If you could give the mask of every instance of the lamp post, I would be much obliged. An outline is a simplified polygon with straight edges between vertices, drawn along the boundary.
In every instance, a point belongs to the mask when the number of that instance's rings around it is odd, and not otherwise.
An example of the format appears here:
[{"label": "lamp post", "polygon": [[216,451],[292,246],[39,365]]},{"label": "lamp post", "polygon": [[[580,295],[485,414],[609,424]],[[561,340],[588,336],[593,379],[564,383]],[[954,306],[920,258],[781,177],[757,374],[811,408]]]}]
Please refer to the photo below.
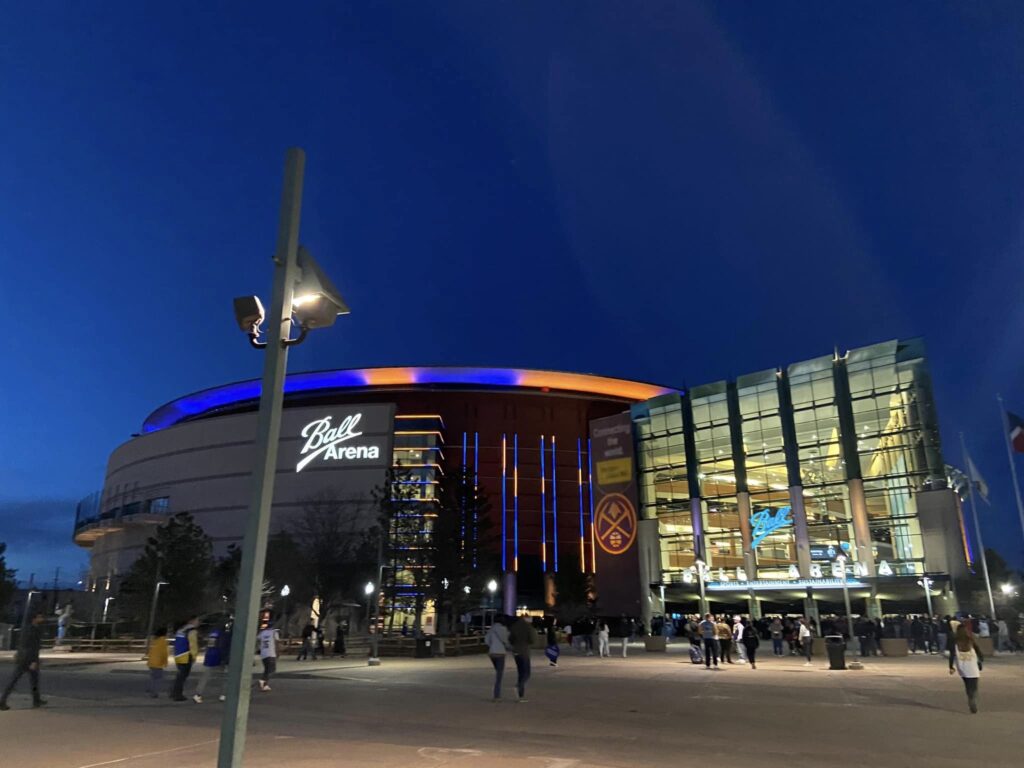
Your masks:
[{"label": "lamp post", "polygon": [[104,607],[102,616],[101,623],[106,623],[107,619],[109,603],[117,598],[111,596],[107,596],[104,601]]},{"label": "lamp post", "polygon": [[[338,292],[298,241],[299,235],[305,155],[301,149],[291,148],[286,155],[277,240],[274,256],[274,278],[267,341],[259,341],[264,315],[262,305],[256,296],[236,298],[234,302],[236,320],[253,347],[264,350],[265,356],[255,439],[252,494],[243,542],[231,653],[238,662],[230,665],[218,755],[218,768],[240,768],[243,760],[251,691],[251,656],[255,647],[279,443],[288,348],[304,339],[308,330],[332,325],[338,315],[349,312]],[[300,336],[291,339],[292,323],[300,324]]]},{"label": "lamp post", "polygon": [[38,590],[30,589],[26,596],[26,601],[23,609],[23,613],[20,630],[23,633],[27,626],[30,607],[33,596],[42,593]]},{"label": "lamp post", "polygon": [[699,586],[700,602],[700,613],[703,617],[708,611],[705,589],[706,563],[702,560],[698,558],[694,563],[696,568]]},{"label": "lamp post", "polygon": [[371,596],[376,592],[376,588],[373,582],[367,582],[364,588],[364,594],[366,597],[366,622],[368,627],[369,627],[371,600]]},{"label": "lamp post", "polygon": [[931,587],[934,581],[926,576],[916,582],[917,584],[923,588],[925,594],[929,621],[933,615],[933,611],[931,597]]},{"label": "lamp post", "polygon": [[158,603],[158,599],[161,587],[168,585],[168,582],[158,580],[155,584],[150,613],[147,627],[146,638],[147,650],[149,641],[153,634],[157,607]]},{"label": "lamp post", "polygon": [[847,559],[845,555],[839,555],[836,559],[840,566],[843,592],[848,629],[848,634],[851,644],[855,635],[849,592],[846,568],[846,563]]},{"label": "lamp post", "polygon": [[289,639],[289,626],[287,604],[287,600],[291,591],[289,585],[285,584],[282,588],[280,592],[282,599],[282,620],[284,631],[284,638]]},{"label": "lamp post", "polygon": [[[498,586],[497,582],[493,579],[488,581],[486,586],[488,591],[488,612],[493,611],[493,606],[494,596]],[[493,617],[492,615],[490,624],[493,624]]]}]

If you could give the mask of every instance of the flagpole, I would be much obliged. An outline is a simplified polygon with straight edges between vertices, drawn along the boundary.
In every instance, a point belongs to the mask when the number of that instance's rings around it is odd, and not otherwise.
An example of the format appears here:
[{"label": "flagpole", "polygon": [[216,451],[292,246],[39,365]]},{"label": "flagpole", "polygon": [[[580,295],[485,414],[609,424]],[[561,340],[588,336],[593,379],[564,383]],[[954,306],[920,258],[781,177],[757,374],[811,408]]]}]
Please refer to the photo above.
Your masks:
[{"label": "flagpole", "polygon": [[960,437],[961,446],[969,481],[971,513],[974,518],[976,537],[990,608],[990,617],[996,620],[996,615],[993,596],[980,524],[977,512],[975,499],[976,487],[972,466],[972,462],[968,455],[962,431]]},{"label": "flagpole", "polygon": [[1003,423],[1003,434],[1015,492],[1016,502],[1022,529],[1022,534],[1024,534],[1024,502],[1022,499],[1014,458],[1009,436],[1009,419],[1001,397],[998,393],[997,400],[999,404]]}]

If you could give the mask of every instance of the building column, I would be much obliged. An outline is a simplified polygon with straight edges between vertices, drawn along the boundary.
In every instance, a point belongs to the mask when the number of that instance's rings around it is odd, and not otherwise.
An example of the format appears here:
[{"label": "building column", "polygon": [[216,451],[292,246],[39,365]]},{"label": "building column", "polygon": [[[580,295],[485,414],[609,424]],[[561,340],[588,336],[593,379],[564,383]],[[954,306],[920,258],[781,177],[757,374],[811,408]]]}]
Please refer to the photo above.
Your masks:
[{"label": "building column", "polygon": [[544,603],[546,609],[555,609],[557,594],[554,573],[549,571],[544,574]]},{"label": "building column", "polygon": [[757,579],[757,568],[752,543],[752,531],[750,522],[751,508],[749,491],[738,491],[737,496],[737,508],[739,519],[744,567],[748,580]]},{"label": "building column", "polygon": [[662,580],[660,541],[658,521],[650,519],[638,520],[637,527],[637,544],[639,557],[640,617],[646,627],[650,627],[650,622],[653,616],[653,599],[651,585]]},{"label": "building column", "polygon": [[798,569],[802,578],[811,578],[811,561],[806,513],[804,505],[802,486],[796,485],[790,487],[789,491],[795,538]]},{"label": "building column", "polygon": [[874,559],[863,484],[863,480],[859,478],[850,478],[848,482],[851,512],[857,556],[856,561],[862,564],[866,570],[866,577],[876,577],[876,565]]},{"label": "building column", "polygon": [[808,587],[806,591],[806,596],[804,600],[804,615],[809,618],[813,618],[820,634],[821,628],[820,619],[818,609],[817,601],[814,596],[813,589]]},{"label": "building column", "polygon": [[503,591],[502,595],[503,613],[509,616],[515,616],[517,607],[517,591],[516,574],[513,572],[505,572],[503,580]]}]

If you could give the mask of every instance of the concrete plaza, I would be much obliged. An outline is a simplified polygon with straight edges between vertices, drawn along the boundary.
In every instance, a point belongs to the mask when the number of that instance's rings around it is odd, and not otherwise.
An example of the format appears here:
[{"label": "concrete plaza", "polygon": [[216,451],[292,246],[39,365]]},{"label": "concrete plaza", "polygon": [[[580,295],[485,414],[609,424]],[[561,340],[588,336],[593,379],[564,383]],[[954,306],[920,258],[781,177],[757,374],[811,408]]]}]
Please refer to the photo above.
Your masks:
[{"label": "concrete plaza", "polygon": [[[526,704],[514,701],[514,666],[509,659],[503,702],[490,702],[491,667],[486,656],[420,660],[388,659],[373,669],[357,658],[298,663],[283,659],[271,693],[254,692],[246,766],[470,766],[571,768],[652,765],[778,768],[800,766],[902,766],[920,761],[933,768],[971,763],[991,767],[1021,765],[1024,657],[998,656],[985,665],[978,715],[969,715],[960,679],[948,675],[946,660],[940,656],[869,660],[864,670],[832,672],[820,658],[807,668],[799,657],[764,658],[756,671],[736,664],[716,673],[690,664],[679,643],[666,654],[646,653],[634,646],[628,659],[585,657],[566,652],[556,670],[537,652]],[[19,688],[0,717],[0,765],[4,768],[99,768],[103,766],[214,766],[222,706],[210,690],[203,705],[145,698],[145,665],[130,657],[67,656],[44,658],[43,687],[49,706],[32,711],[26,688]],[[9,657],[0,658],[0,676],[5,680],[11,669]]]}]

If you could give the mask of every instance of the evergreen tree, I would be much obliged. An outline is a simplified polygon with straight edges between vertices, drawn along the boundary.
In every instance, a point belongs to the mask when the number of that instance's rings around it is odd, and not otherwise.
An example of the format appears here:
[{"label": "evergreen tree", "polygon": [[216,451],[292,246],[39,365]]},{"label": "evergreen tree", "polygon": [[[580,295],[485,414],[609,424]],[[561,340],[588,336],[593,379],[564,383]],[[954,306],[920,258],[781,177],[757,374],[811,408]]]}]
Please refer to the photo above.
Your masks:
[{"label": "evergreen tree", "polygon": [[12,600],[17,587],[15,577],[16,572],[12,569],[8,569],[6,565],[5,555],[7,546],[5,542],[0,542],[0,617],[4,616],[7,609]]},{"label": "evergreen tree", "polygon": [[[210,605],[211,576],[213,571],[212,543],[210,538],[188,513],[182,512],[172,517],[149,538],[143,552],[133,565],[121,583],[119,593],[119,607],[122,615],[139,626],[144,626],[148,618],[153,593],[157,580],[168,583],[161,589],[156,618],[156,626],[172,625],[194,614],[203,613]],[[220,603],[220,594],[215,600]]]}]

